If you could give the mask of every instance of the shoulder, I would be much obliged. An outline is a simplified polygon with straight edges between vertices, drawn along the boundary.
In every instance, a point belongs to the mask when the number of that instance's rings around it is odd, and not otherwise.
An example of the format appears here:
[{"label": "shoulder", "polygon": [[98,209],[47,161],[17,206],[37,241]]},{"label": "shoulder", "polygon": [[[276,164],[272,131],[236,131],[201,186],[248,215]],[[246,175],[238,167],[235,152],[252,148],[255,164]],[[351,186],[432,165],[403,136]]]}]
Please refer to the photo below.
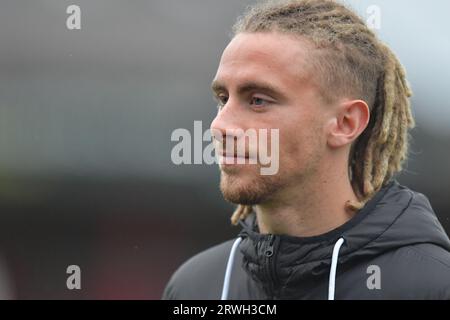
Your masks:
[{"label": "shoulder", "polygon": [[383,264],[387,269],[386,275],[381,267],[381,274],[385,281],[381,280],[390,286],[393,293],[397,292],[399,297],[410,299],[450,299],[450,252],[444,248],[430,243],[421,243],[400,248],[385,255]]},{"label": "shoulder", "polygon": [[217,245],[201,252],[192,257],[182,264],[174,273],[170,279],[163,293],[163,299],[219,299],[222,287],[226,265],[234,239],[233,239]]}]

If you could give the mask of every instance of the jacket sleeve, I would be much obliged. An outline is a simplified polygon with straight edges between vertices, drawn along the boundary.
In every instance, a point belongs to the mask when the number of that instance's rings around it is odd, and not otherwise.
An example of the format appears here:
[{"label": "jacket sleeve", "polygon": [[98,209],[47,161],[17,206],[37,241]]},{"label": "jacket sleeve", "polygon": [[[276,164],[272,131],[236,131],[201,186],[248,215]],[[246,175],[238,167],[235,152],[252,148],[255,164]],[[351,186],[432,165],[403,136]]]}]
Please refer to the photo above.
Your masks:
[{"label": "jacket sleeve", "polygon": [[175,295],[173,281],[173,276],[169,281],[164,290],[162,295],[161,300],[177,300],[176,293]]},{"label": "jacket sleeve", "polygon": [[219,299],[222,287],[224,274],[229,253],[233,240],[217,245],[202,252],[194,256],[181,265],[172,276],[166,286],[162,296],[162,300],[200,300]]}]

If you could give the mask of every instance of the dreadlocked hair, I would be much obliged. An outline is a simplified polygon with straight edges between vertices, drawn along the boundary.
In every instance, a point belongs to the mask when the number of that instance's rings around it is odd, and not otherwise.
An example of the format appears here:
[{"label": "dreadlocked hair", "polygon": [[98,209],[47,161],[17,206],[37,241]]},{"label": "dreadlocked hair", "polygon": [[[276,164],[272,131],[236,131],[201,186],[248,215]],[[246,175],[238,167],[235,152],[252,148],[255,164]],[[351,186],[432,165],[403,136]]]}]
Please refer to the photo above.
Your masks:
[{"label": "dreadlocked hair", "polygon": [[[345,204],[346,208],[352,211],[360,210],[396,173],[401,171],[404,162],[407,158],[409,143],[409,129],[416,125],[411,112],[409,98],[412,94],[406,79],[405,71],[395,54],[377,38],[360,17],[343,5],[333,0],[285,0],[283,1],[268,1],[249,8],[245,14],[239,18],[233,29],[234,36],[240,33],[279,32],[296,36],[313,44],[306,64],[310,70],[313,80],[317,82],[325,102],[331,102],[344,96],[363,100],[368,104],[370,111],[370,120],[367,127],[351,146],[349,154],[348,164],[350,181],[358,201],[354,202],[349,200]],[[245,219],[253,210],[252,206],[238,205],[231,218],[231,222],[236,225],[240,219]]]}]

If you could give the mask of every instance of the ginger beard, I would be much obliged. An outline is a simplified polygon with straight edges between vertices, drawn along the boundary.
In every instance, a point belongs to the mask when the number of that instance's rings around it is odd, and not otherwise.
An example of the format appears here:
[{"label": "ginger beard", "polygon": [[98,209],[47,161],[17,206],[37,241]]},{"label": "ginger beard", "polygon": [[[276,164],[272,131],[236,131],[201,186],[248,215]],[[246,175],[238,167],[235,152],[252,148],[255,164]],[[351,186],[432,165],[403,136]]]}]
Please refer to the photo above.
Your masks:
[{"label": "ginger beard", "polygon": [[221,174],[220,189],[225,199],[230,202],[235,204],[250,205],[254,205],[259,204],[268,200],[279,190],[283,187],[283,180],[279,173],[272,176],[264,176],[260,174],[260,165],[250,165],[250,164],[245,167],[235,168],[221,167]]},{"label": "ginger beard", "polygon": [[[261,172],[262,165],[259,159],[257,152],[254,152],[254,159],[257,158],[256,163],[250,163],[250,159],[245,159],[245,164],[220,164],[221,174],[220,188],[223,195],[226,200],[234,204],[251,205],[258,204],[270,198],[275,192],[281,188],[283,184],[279,172],[274,175],[262,175]],[[248,148],[245,154],[249,154]],[[252,148],[253,150],[257,150],[257,148]]]},{"label": "ginger beard", "polygon": [[[299,139],[286,136],[280,139],[285,144],[280,144],[279,169],[277,173],[273,175],[261,175],[261,167],[265,167],[259,161],[255,164],[247,164],[220,165],[221,174],[220,189],[225,199],[233,204],[250,205],[255,205],[272,203],[281,200],[283,196],[288,195],[290,189],[301,192],[302,184],[306,183],[317,176],[317,171],[320,160],[323,156],[322,151],[319,147],[321,141],[319,136],[313,133],[316,130],[307,130],[311,135]],[[301,147],[301,141],[308,141],[308,144]]]}]

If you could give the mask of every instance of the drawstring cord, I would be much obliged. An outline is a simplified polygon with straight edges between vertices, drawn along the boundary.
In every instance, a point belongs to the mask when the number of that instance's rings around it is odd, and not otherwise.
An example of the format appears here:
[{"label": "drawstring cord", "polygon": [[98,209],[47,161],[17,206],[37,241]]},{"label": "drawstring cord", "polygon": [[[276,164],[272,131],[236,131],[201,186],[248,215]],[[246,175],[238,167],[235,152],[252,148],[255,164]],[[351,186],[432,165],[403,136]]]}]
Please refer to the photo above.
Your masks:
[{"label": "drawstring cord", "polygon": [[229,288],[230,283],[232,270],[235,256],[235,252],[243,238],[240,237],[235,240],[231,249],[227,265],[225,274],[223,287],[221,296],[221,300],[228,300]]},{"label": "drawstring cord", "polygon": [[[328,300],[334,300],[335,296],[335,284],[337,265],[339,256],[339,252],[341,247],[345,240],[341,236],[335,244],[333,249],[331,265],[329,277],[328,296]],[[226,300],[228,299],[230,280],[231,282],[231,275],[235,257],[235,253],[238,247],[242,240],[242,238],[240,237],[234,241],[229,256],[225,274],[222,292],[221,296],[221,300]]]},{"label": "drawstring cord", "polygon": [[342,245],[344,242],[344,238],[341,237],[335,244],[333,249],[331,266],[330,270],[329,279],[328,296],[328,300],[334,300],[335,294],[335,281],[336,275],[337,265],[339,254],[340,249]]}]

